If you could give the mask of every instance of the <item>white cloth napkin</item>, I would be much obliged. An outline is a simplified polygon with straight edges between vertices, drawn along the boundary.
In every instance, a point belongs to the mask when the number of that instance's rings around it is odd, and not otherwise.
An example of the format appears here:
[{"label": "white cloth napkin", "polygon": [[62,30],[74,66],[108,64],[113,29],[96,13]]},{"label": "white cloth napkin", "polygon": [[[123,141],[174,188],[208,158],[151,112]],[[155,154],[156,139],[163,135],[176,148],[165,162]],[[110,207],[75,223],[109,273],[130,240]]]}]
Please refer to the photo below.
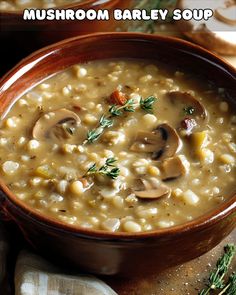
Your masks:
[{"label": "white cloth napkin", "polygon": [[54,266],[42,258],[32,253],[23,250],[20,253],[17,260],[15,271],[15,295],[118,295],[110,287],[100,280],[92,276],[76,275],[69,275],[62,272],[62,270]]}]

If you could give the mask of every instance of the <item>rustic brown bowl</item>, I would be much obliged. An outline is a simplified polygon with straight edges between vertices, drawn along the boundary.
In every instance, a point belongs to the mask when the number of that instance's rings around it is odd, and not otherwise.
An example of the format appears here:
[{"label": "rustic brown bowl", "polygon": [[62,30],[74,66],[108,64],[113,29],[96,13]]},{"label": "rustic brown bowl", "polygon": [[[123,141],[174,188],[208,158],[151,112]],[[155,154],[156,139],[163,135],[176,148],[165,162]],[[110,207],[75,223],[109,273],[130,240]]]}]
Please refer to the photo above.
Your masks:
[{"label": "rustic brown bowl", "polygon": [[[110,275],[118,274],[127,276],[142,275],[161,270],[165,268],[185,262],[206,252],[215,246],[232,231],[236,224],[236,194],[230,197],[227,201],[208,213],[190,222],[170,228],[140,233],[111,233],[71,226],[50,218],[39,213],[22,202],[7,188],[3,181],[0,181],[2,191],[1,202],[2,212],[18,224],[28,241],[43,254],[65,261],[69,264],[73,264],[84,270],[92,273]],[[227,89],[230,102],[235,109],[236,98],[236,73],[235,69],[214,55],[198,46],[177,39],[151,35],[128,33],[107,33],[83,36],[66,40],[36,52],[24,60],[5,76],[0,83],[0,114],[4,112],[13,101],[29,88],[45,78],[76,63],[107,58],[119,58],[126,57],[133,58],[156,59],[181,69],[184,68],[189,70],[193,73],[201,75],[204,80],[214,81],[218,87],[222,87]]]}]

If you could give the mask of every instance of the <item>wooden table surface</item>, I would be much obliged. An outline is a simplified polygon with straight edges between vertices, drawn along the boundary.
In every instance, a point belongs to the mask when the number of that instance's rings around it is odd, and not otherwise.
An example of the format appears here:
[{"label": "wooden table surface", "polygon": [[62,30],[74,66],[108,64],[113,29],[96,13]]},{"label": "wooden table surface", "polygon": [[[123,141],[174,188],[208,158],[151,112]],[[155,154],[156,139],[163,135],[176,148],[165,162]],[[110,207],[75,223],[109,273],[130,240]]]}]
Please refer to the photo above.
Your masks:
[{"label": "wooden table surface", "polygon": [[[194,295],[199,293],[197,292],[204,287],[204,283],[210,272],[214,267],[218,258],[223,252],[224,245],[228,243],[236,243],[236,228],[231,234],[216,247],[214,249],[200,257],[182,265],[169,269],[162,273],[158,273],[149,277],[137,280],[135,279],[127,281],[126,280],[110,279],[106,282],[120,295]],[[234,259],[231,269],[236,271],[236,259]]]}]

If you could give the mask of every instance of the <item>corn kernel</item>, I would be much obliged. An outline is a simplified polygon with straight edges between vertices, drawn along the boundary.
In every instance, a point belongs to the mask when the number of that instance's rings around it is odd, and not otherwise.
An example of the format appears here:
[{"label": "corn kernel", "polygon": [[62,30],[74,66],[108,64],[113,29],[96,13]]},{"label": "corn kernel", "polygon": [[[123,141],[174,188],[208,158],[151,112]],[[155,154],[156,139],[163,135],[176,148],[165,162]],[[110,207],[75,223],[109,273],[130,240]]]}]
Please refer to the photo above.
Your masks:
[{"label": "corn kernel", "polygon": [[77,180],[77,181],[72,182],[70,186],[70,188],[71,192],[78,196],[82,194],[84,191],[83,183],[81,181]]},{"label": "corn kernel", "polygon": [[234,165],[235,163],[235,157],[231,156],[233,155],[228,154],[224,154],[220,156],[219,159],[225,164],[230,164]]},{"label": "corn kernel", "polygon": [[160,171],[157,167],[153,166],[149,166],[147,169],[147,172],[152,176],[159,176],[160,175]]},{"label": "corn kernel", "polygon": [[40,166],[36,168],[35,173],[36,175],[47,179],[52,177],[53,176],[53,172],[49,166],[47,165],[42,165],[44,166]]}]

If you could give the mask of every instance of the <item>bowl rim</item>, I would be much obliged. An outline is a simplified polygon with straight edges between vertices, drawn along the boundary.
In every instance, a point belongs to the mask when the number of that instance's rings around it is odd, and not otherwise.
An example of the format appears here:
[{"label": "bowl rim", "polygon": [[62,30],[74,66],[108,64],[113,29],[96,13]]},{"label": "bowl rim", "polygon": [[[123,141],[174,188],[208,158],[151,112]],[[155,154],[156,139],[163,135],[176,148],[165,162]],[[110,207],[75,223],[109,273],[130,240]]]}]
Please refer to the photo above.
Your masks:
[{"label": "bowl rim", "polygon": [[[78,225],[72,225],[64,223],[54,218],[47,216],[26,204],[18,198],[10,190],[0,177],[0,188],[5,194],[3,207],[13,220],[14,218],[7,208],[12,206],[32,220],[54,230],[72,233],[76,235],[84,236],[88,238],[113,239],[117,239],[128,240],[133,239],[138,240],[155,237],[166,238],[170,236],[182,234],[186,232],[192,232],[213,225],[231,214],[236,214],[236,192],[226,201],[197,218],[179,225],[172,226],[172,227],[134,233],[122,232],[111,232],[100,230],[96,230],[88,228],[84,228]],[[29,64],[40,59],[40,62],[51,53],[59,50],[65,47],[70,46],[84,39],[94,39],[99,38],[113,40],[121,39],[130,40],[136,40],[148,42],[155,41],[168,43],[169,47],[172,44],[178,45],[189,53],[193,50],[192,55],[196,55],[205,59],[219,67],[225,70],[236,80],[236,68],[215,54],[205,49],[200,46],[178,38],[166,36],[146,34],[144,33],[111,32],[107,33],[96,33],[79,36],[63,40],[43,48],[32,53],[21,61],[0,79],[0,93],[6,83],[10,87],[14,82],[14,78],[12,83],[8,83],[16,73]],[[2,90],[7,92],[7,89]]]},{"label": "bowl rim", "polygon": [[[83,0],[80,2],[68,4],[65,4],[50,8],[36,8],[39,9],[46,9],[44,10],[53,9],[74,9],[72,10],[79,9],[83,9],[91,6],[90,10],[91,8],[92,10],[93,6],[94,6],[102,4],[103,5],[110,2],[115,1],[113,0],[105,0],[106,2],[99,3],[99,0]],[[27,9],[31,9],[29,8],[25,8],[25,9],[12,11],[10,10],[0,10],[0,17],[1,15],[8,16],[13,16],[22,17],[23,15],[24,10]]]}]

